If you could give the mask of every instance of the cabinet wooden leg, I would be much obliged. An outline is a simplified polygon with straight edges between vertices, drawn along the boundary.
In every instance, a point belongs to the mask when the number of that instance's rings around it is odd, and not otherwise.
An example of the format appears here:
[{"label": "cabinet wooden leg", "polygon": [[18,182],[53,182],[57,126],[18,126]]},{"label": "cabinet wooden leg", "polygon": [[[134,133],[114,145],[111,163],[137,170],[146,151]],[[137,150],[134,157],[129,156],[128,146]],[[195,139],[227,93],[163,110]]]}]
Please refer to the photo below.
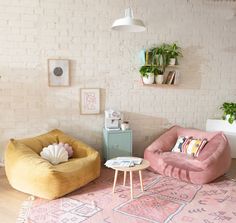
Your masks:
[{"label": "cabinet wooden leg", "polygon": [[131,195],[131,199],[133,199],[133,176],[131,175],[133,175],[131,170],[130,172],[130,189]]},{"label": "cabinet wooden leg", "polygon": [[124,171],[124,175],[123,186],[125,186],[126,182],[126,173],[128,172]]},{"label": "cabinet wooden leg", "polygon": [[144,191],[142,177],[142,172],[143,171],[139,170],[139,175],[140,181],[141,191],[143,192]]},{"label": "cabinet wooden leg", "polygon": [[115,170],[115,173],[113,187],[113,195],[115,191],[116,181],[117,183],[118,170]]}]

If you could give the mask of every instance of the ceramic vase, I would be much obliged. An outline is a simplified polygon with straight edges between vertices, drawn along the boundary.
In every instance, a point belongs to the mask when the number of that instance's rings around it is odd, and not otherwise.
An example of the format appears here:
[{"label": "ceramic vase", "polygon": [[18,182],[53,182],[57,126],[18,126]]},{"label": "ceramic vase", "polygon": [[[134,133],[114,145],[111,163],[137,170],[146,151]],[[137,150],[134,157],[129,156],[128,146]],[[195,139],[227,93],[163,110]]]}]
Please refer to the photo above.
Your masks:
[{"label": "ceramic vase", "polygon": [[176,59],[174,58],[170,58],[169,64],[170,66],[174,66],[176,63]]},{"label": "ceramic vase", "polygon": [[164,75],[162,75],[158,74],[156,78],[156,83],[158,84],[162,84],[164,79]]},{"label": "ceramic vase", "polygon": [[146,84],[153,84],[154,82],[154,74],[152,73],[147,73],[147,76],[144,76],[143,79],[143,83]]}]

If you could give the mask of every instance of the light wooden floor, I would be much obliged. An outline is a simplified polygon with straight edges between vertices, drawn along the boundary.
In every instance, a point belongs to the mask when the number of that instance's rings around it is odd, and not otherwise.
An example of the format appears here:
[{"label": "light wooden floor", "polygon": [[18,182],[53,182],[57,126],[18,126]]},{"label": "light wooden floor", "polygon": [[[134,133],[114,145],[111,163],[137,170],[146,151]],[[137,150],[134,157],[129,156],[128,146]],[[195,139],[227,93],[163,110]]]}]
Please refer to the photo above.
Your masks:
[{"label": "light wooden floor", "polygon": [[0,166],[0,218],[0,222],[7,223],[15,223],[17,218],[20,207],[23,201],[27,199],[29,195],[23,193],[15,190],[10,186],[6,177],[4,168]]},{"label": "light wooden floor", "polygon": [[[6,177],[4,168],[0,166],[0,218],[0,222],[5,223],[15,223],[22,203],[25,200],[29,197],[29,195],[15,190],[10,186]],[[236,180],[236,159],[233,159],[232,164],[230,170],[227,174],[227,177],[231,178]]]}]

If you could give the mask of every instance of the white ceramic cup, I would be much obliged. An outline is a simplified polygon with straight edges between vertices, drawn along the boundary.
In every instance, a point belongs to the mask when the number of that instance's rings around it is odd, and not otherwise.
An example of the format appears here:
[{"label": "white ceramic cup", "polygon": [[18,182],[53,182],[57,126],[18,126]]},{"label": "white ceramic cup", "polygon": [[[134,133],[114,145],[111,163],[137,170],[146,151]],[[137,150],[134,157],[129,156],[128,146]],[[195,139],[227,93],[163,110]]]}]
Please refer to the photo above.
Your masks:
[{"label": "white ceramic cup", "polygon": [[128,129],[129,129],[129,123],[128,122],[125,122],[121,123],[121,130],[124,131]]}]

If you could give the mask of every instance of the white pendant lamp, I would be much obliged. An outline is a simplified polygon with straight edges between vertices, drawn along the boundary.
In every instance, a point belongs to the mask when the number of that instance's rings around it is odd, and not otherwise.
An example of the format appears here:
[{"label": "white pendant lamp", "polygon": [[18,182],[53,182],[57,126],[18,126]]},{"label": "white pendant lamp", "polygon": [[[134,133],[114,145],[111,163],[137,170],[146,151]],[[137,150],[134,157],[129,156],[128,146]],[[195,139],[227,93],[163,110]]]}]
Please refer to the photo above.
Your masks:
[{"label": "white pendant lamp", "polygon": [[125,17],[115,20],[112,26],[113,31],[114,30],[128,32],[142,32],[146,30],[146,28],[144,24],[141,20],[137,19],[134,19],[133,14],[133,12],[131,8],[129,8],[125,10]]}]

